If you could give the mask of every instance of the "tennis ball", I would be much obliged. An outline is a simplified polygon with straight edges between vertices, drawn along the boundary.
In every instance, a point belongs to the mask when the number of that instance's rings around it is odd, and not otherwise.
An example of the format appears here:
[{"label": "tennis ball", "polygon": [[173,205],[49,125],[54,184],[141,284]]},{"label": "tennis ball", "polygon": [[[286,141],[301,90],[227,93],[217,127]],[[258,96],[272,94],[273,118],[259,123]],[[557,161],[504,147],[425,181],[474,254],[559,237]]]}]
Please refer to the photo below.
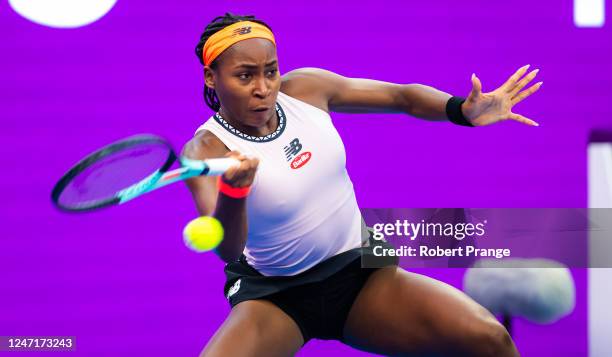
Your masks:
[{"label": "tennis ball", "polygon": [[192,220],[185,227],[183,231],[183,236],[185,244],[192,250],[198,252],[203,252],[211,250],[218,246],[223,239],[224,231],[222,224],[215,218],[210,216],[203,216]]}]

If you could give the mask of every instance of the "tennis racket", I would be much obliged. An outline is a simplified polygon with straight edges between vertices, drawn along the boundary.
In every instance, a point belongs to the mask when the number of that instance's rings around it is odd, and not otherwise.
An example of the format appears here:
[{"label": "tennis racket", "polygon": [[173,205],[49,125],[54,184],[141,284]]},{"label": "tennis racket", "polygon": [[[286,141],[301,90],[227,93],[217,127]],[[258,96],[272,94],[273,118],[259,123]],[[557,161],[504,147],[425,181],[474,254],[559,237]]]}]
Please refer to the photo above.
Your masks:
[{"label": "tennis racket", "polygon": [[203,161],[180,157],[180,168],[170,170],[177,157],[169,143],[164,139],[154,135],[143,134],[126,138],[108,145],[90,154],[77,163],[57,182],[52,191],[51,197],[55,206],[62,210],[76,212],[94,210],[109,206],[122,204],[139,196],[170,184],[196,176],[208,176],[221,175],[232,166],[240,164],[237,160],[230,158],[209,159]]}]

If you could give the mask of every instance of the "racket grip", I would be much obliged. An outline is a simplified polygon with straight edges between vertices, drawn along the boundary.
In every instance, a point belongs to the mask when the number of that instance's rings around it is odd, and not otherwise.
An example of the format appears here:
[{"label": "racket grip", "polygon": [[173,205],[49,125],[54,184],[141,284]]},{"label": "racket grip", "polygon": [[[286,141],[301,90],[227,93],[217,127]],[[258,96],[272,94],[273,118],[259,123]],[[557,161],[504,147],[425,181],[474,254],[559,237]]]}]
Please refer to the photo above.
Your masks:
[{"label": "racket grip", "polygon": [[241,163],[237,160],[232,158],[219,158],[217,159],[209,159],[205,160],[205,163],[208,167],[208,171],[205,175],[212,176],[218,176],[224,174],[231,166],[237,166]]}]

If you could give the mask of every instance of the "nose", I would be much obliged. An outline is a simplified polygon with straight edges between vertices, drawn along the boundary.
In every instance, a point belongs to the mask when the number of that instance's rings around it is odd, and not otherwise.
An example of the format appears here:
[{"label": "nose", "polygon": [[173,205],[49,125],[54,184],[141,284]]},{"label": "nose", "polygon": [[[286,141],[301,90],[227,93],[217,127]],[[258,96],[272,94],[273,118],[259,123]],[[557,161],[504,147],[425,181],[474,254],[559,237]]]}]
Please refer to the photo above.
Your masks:
[{"label": "nose", "polygon": [[261,98],[264,98],[268,96],[270,92],[271,87],[269,82],[265,76],[260,76],[254,81],[254,85],[253,92],[254,96]]}]

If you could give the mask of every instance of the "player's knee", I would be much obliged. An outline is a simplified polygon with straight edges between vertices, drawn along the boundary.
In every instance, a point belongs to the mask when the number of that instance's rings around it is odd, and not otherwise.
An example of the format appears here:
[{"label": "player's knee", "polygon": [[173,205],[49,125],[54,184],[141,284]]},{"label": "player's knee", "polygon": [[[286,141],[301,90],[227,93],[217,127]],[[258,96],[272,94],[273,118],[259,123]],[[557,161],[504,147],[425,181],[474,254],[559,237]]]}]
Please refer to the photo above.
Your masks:
[{"label": "player's knee", "polygon": [[471,340],[472,340],[474,351],[469,354],[473,356],[492,357],[513,357],[518,356],[512,340],[505,327],[495,320],[491,320],[487,319],[478,325],[472,332]]}]

